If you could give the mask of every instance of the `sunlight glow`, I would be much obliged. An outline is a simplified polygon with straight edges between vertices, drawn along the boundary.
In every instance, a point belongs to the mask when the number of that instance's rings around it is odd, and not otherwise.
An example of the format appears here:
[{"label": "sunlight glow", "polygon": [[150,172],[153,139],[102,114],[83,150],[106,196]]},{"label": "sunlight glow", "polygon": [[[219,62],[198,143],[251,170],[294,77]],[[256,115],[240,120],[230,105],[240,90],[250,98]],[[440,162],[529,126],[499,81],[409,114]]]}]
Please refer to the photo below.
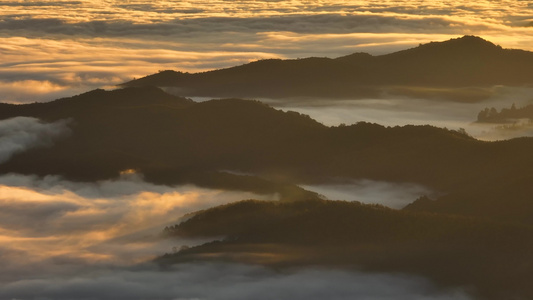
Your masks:
[{"label": "sunlight glow", "polygon": [[[380,54],[416,46],[420,43],[443,40],[464,35],[477,35],[508,48],[533,49],[533,7],[526,1],[482,1],[458,3],[454,1],[349,1],[336,0],[320,1],[213,1],[197,0],[175,1],[118,0],[100,1],[18,1],[0,1],[0,35],[2,39],[0,71],[0,102],[20,102],[45,101],[86,91],[90,89],[114,85],[166,69],[195,72],[237,65],[264,58],[293,58],[313,56],[335,57],[361,51]],[[24,92],[9,85],[27,80],[40,81],[41,85],[32,85]]]},{"label": "sunlight glow", "polygon": [[[0,185],[0,253],[16,253],[16,257],[36,262],[63,257],[75,258],[87,262],[104,261],[128,264],[142,261],[171,250],[169,241],[158,241],[157,237],[165,226],[177,223],[178,218],[193,211],[248,198],[271,198],[248,193],[227,192],[197,188],[193,186],[175,187],[158,186],[143,182],[135,172],[124,172],[118,180],[99,182],[95,184],[69,182],[53,177],[42,178],[7,175],[0,177],[0,181],[17,182],[22,185]],[[114,239],[124,240],[119,244],[115,244]]]}]

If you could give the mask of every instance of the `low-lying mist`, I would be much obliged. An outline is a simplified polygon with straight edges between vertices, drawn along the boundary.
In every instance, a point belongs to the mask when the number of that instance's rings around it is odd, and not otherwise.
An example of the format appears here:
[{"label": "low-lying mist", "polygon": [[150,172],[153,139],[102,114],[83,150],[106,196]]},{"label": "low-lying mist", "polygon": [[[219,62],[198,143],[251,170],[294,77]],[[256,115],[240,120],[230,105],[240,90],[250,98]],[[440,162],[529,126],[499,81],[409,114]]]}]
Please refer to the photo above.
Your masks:
[{"label": "low-lying mist", "polygon": [[126,171],[119,179],[90,183],[80,183],[64,180],[56,176],[37,177],[11,174],[0,176],[0,262],[3,271],[0,277],[0,281],[7,281],[31,278],[47,278],[47,272],[54,270],[64,272],[74,269],[81,270],[93,264],[127,265],[151,259],[182,245],[175,241],[161,240],[159,236],[165,226],[177,223],[180,217],[188,213],[222,204],[249,198],[274,200],[275,196],[256,195],[251,193],[229,192],[199,188],[194,186],[171,187],[151,184],[143,181],[140,175]]},{"label": "low-lying mist", "polygon": [[0,120],[0,164],[7,161],[15,154],[31,148],[51,146],[55,140],[69,135],[72,132],[68,126],[69,120],[62,120],[51,123],[45,123],[35,118],[27,117],[16,117],[10,119]]},{"label": "low-lying mist", "polygon": [[514,102],[518,107],[533,103],[533,88],[521,87],[496,86],[491,88],[439,89],[418,89],[412,88],[383,90],[383,96],[372,99],[354,99],[350,100],[328,99],[285,99],[279,100],[261,99],[266,103],[284,111],[290,110],[305,114],[328,126],[348,125],[363,121],[389,126],[418,125],[431,125],[456,130],[463,128],[466,132],[474,137],[484,140],[494,140],[507,139],[522,136],[533,136],[533,130],[504,130],[500,127],[489,124],[479,124],[475,123],[478,113],[486,107],[509,108]]},{"label": "low-lying mist", "polygon": [[411,183],[393,183],[380,181],[366,180],[356,180],[352,181],[317,185],[304,185],[303,188],[320,194],[331,200],[336,200],[357,201],[368,204],[378,204],[397,209],[401,209],[421,196],[434,194],[434,192],[423,186]]},{"label": "low-lying mist", "polygon": [[186,299],[216,299],[223,300],[268,299],[306,300],[339,299],[442,300],[446,299],[463,300],[470,299],[462,290],[440,291],[427,281],[422,278],[398,274],[373,274],[319,269],[315,270],[311,269],[280,273],[263,267],[237,264],[205,263],[184,264],[162,270],[154,265],[140,265],[128,268],[104,268],[90,272],[85,272],[73,277],[51,277],[44,279],[25,279],[7,284],[0,288],[0,298],[56,300],[69,299],[96,299],[107,300],[126,299],[130,300],[153,299],[167,300]]}]

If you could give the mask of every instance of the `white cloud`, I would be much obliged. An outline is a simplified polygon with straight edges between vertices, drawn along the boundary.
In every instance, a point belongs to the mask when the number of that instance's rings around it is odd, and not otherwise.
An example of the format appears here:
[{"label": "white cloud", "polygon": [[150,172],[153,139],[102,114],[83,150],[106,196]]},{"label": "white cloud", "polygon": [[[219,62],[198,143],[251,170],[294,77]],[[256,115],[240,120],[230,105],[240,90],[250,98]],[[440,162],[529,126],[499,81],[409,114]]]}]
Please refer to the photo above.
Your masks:
[{"label": "white cloud", "polygon": [[44,123],[35,118],[25,117],[17,117],[0,121],[0,163],[7,162],[14,154],[25,151],[32,148],[52,146],[55,140],[69,135],[71,132],[67,125],[69,121],[65,120],[57,121],[53,123]]},{"label": "white cloud", "polygon": [[[163,240],[158,237],[165,226],[175,224],[185,214],[223,204],[250,198],[268,200],[276,200],[276,195],[259,195],[241,192],[229,192],[198,188],[194,186],[183,186],[175,187],[151,184],[144,181],[140,175],[133,173],[123,173],[120,178],[92,183],[74,182],[55,176],[42,177],[10,174],[0,176],[0,253],[4,253],[0,258],[4,273],[21,273],[22,278],[33,270],[39,270],[39,276],[45,276],[48,266],[63,271],[73,268],[79,271],[92,264],[112,264],[116,265],[129,264],[153,258],[158,255],[171,251],[172,247],[190,241],[175,241]],[[64,269],[57,261],[69,261],[70,268]]]},{"label": "white cloud", "polygon": [[448,290],[440,291],[426,280],[416,277],[397,274],[368,274],[357,272],[338,271],[322,269],[318,270],[303,270],[287,273],[277,273],[265,268],[244,265],[216,264],[187,264],[163,270],[148,266],[135,270],[121,269],[97,272],[68,278],[26,279],[4,285],[0,290],[0,298],[6,298],[55,300],[70,299],[128,299],[132,300],[151,299],[171,300],[180,299],[203,299],[224,300],[265,299],[309,300],[328,299],[437,300],[462,300],[471,299],[461,290]]},{"label": "white cloud", "polygon": [[385,126],[424,125],[431,125],[456,130],[463,128],[474,137],[485,140],[509,139],[522,135],[529,136],[533,134],[530,128],[515,128],[518,130],[497,130],[494,125],[475,124],[479,112],[487,107],[495,107],[499,110],[503,108],[509,108],[513,102],[520,107],[533,103],[532,88],[495,86],[487,88],[459,89],[442,89],[408,88],[401,94],[384,93],[382,97],[378,99],[339,100],[335,99],[284,99],[284,101],[264,99],[263,100],[274,107],[284,110],[290,110],[305,114],[328,126],[337,126],[343,123],[347,125],[354,124],[361,121],[381,124]]},{"label": "white cloud", "polygon": [[406,183],[396,183],[368,180],[358,180],[356,181],[309,186],[302,186],[303,188],[320,194],[331,200],[337,200],[358,201],[362,203],[373,204],[378,204],[397,209],[401,209],[421,196],[435,193],[427,188],[418,184]]}]

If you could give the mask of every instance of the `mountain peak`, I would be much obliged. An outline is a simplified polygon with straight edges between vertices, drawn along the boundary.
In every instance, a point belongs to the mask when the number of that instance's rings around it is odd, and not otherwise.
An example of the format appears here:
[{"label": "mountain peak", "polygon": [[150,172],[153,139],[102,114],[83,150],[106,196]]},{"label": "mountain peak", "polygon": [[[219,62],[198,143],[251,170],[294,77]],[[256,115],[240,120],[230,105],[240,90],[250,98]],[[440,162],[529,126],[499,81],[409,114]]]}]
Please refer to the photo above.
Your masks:
[{"label": "mountain peak", "polygon": [[444,43],[452,43],[455,45],[472,46],[479,47],[500,48],[501,48],[493,43],[482,38],[478,36],[469,35],[465,35],[465,36],[458,38],[453,39],[443,42]]},{"label": "mountain peak", "polygon": [[96,105],[115,106],[126,107],[145,106],[162,105],[170,107],[180,107],[189,105],[195,102],[187,98],[175,96],[167,93],[158,87],[152,86],[137,86],[133,87],[129,87],[112,90],[97,89],[74,96],[56,100],[48,103],[50,106],[61,105],[67,103],[72,106],[87,105],[92,106]]},{"label": "mountain peak", "polygon": [[468,52],[475,51],[473,52],[486,51],[497,51],[502,49],[501,47],[480,37],[476,36],[469,35],[465,35],[465,36],[444,41],[440,42],[431,42],[427,44],[423,44],[414,49],[427,50],[435,50],[437,49],[451,53],[456,52]]},{"label": "mountain peak", "polygon": [[167,72],[150,76],[124,84],[124,86],[136,86],[149,84],[157,86],[170,86],[178,88],[182,96],[197,96],[218,98],[233,97],[256,98],[325,97],[346,98],[351,99],[355,97],[375,97],[379,95],[381,87],[396,86],[456,87],[505,85],[518,86],[533,84],[533,76],[530,71],[533,66],[533,52],[505,49],[477,36],[467,35],[445,41],[431,42],[412,48],[388,54],[375,56],[365,53],[356,53],[334,59],[322,58],[313,58],[294,60],[264,60],[229,68],[193,74]]},{"label": "mountain peak", "polygon": [[[489,41],[477,36],[465,35],[465,36],[444,41],[422,44],[417,47],[381,56],[386,59],[388,63],[397,63],[401,65],[414,63],[426,65],[427,66],[432,65],[432,72],[436,72],[437,65],[442,70],[448,69],[449,72],[455,72],[458,74],[462,72],[469,72],[476,69],[471,66],[461,71],[459,67],[453,71],[449,70],[450,64],[460,64],[464,63],[463,67],[473,64],[471,63],[484,61],[482,65],[494,61],[494,59],[507,51]],[[508,62],[500,62],[500,64],[506,65]]]}]

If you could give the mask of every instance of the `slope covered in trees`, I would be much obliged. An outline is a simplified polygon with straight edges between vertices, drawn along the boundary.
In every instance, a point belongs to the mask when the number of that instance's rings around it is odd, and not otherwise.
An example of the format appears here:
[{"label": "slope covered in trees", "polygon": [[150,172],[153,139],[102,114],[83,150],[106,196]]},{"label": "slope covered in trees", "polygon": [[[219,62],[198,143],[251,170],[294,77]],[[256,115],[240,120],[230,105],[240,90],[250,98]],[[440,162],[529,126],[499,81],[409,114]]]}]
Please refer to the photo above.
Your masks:
[{"label": "slope covered in trees", "polygon": [[358,53],[334,59],[313,57],[304,59],[288,60],[273,59],[258,61],[235,67],[193,74],[171,71],[165,71],[125,83],[124,86],[139,86],[148,85],[177,87],[180,95],[216,97],[268,97],[272,98],[285,97],[337,97],[346,98],[379,96],[383,87],[413,86],[434,87],[459,87],[505,85],[518,86],[533,84],[533,76],[530,71],[533,67],[533,53],[528,51],[504,49],[492,43],[475,36],[464,37],[441,42],[433,42],[409,49],[385,55],[375,56],[364,53]]},{"label": "slope covered in trees", "polygon": [[[2,165],[1,174],[11,172],[43,175],[54,174],[75,180],[96,180],[117,177],[122,170],[133,169],[143,174],[148,181],[170,184],[193,183],[206,186],[269,192],[281,192],[293,198],[311,197],[295,185],[328,183],[335,179],[367,179],[397,182],[411,182],[424,185],[440,193],[442,199],[464,199],[447,212],[463,214],[479,213],[505,217],[515,215],[527,219],[533,211],[533,204],[529,200],[533,161],[530,150],[533,146],[533,140],[527,138],[497,142],[481,142],[459,132],[427,126],[385,127],[377,124],[359,123],[349,126],[327,127],[299,113],[279,111],[257,101],[231,99],[207,101],[200,103],[169,95],[156,88],[126,88],[108,92],[100,90],[51,102],[22,105],[3,105],[0,114],[2,119],[18,116],[29,116],[48,121],[70,118],[71,136],[56,142],[53,147],[32,149],[14,156]],[[428,205],[417,205],[419,210],[433,210]],[[230,171],[249,176],[236,175]]]},{"label": "slope covered in trees", "polygon": [[506,224],[479,219],[398,211],[378,206],[364,205],[354,202],[316,200],[295,202],[265,202],[251,200],[217,207],[200,212],[178,225],[164,229],[167,236],[183,238],[226,237],[221,240],[190,248],[160,257],[158,261],[163,264],[195,261],[221,260],[263,264],[279,268],[291,268],[302,265],[329,266],[370,271],[403,272],[426,276],[445,286],[459,286],[474,290],[475,296],[492,299],[524,299],[533,297],[533,290],[530,284],[533,274],[529,266],[533,261],[533,256],[529,250],[533,244],[533,228],[523,225]]},{"label": "slope covered in trees", "polygon": [[[0,120],[20,116],[34,117],[49,122],[68,118],[72,134],[47,148],[35,148],[15,155],[1,166],[0,173],[53,174],[76,180],[96,180],[117,177],[122,170],[133,169],[143,174],[148,181],[169,184],[191,183],[216,188],[280,194],[283,200],[302,200],[273,203],[245,202],[200,212],[186,222],[167,230],[170,235],[190,237],[228,236],[224,241],[211,243],[160,258],[163,263],[213,258],[232,259],[282,266],[317,264],[354,267],[373,270],[410,272],[427,276],[447,285],[474,285],[482,294],[510,298],[516,295],[530,297],[531,229],[533,222],[532,157],[533,139],[525,138],[495,142],[481,142],[461,132],[427,126],[385,127],[377,124],[359,123],[349,126],[327,127],[304,115],[277,110],[257,101],[234,99],[213,100],[199,103],[173,96],[153,87],[134,87],[113,91],[98,90],[52,102],[21,105],[0,104]],[[349,180],[366,179],[423,184],[437,191],[435,199],[421,198],[401,211],[344,202],[321,201],[317,194],[306,191],[296,185],[328,183],[339,178]]]}]

